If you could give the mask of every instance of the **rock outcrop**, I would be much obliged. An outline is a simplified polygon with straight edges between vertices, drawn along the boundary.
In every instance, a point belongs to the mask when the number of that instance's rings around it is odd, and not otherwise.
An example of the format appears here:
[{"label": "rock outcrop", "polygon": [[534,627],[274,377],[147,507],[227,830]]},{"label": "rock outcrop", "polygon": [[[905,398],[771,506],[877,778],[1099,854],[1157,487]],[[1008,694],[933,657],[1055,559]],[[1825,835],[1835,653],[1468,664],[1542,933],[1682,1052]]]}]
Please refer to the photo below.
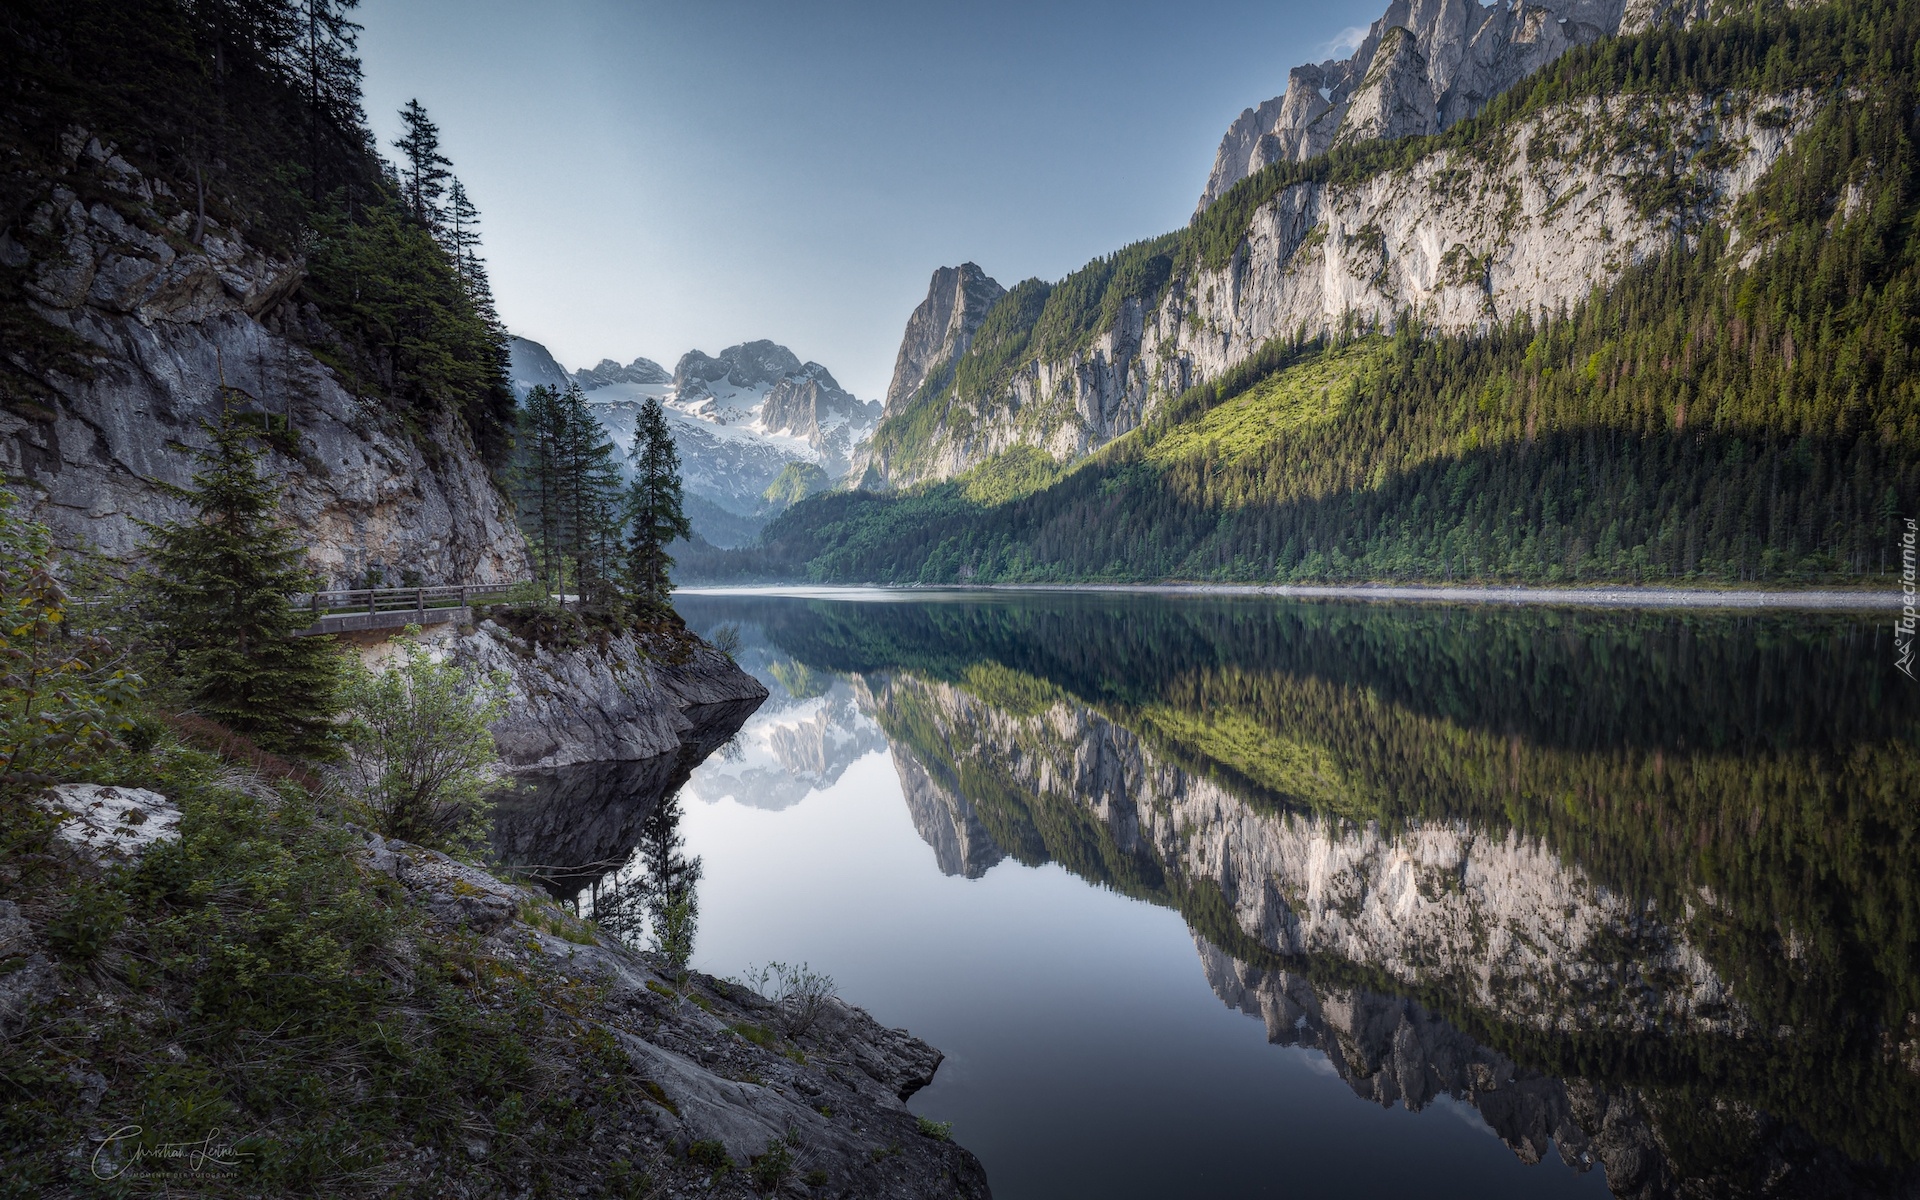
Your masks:
[{"label": "rock outcrop", "polygon": [[145,537],[138,522],[174,519],[186,510],[168,488],[190,483],[194,450],[209,442],[201,426],[221,413],[223,384],[256,410],[285,419],[298,438],[298,453],[274,452],[269,469],[286,482],[285,513],[301,528],[314,564],[334,587],[356,584],[375,566],[391,577],[412,571],[426,584],[508,581],[528,574],[524,545],[509,510],[462,428],[448,415],[410,432],[381,397],[355,395],[305,347],[332,340],[313,307],[295,302],[303,264],[263,252],[209,216],[198,242],[188,238],[194,215],[180,207],[167,181],[146,177],[109,145],[75,129],[62,140],[61,172],[45,181],[44,198],[30,206],[22,228],[0,234],[0,262],[23,273],[26,302],[37,317],[74,338],[80,363],[66,370],[37,367],[12,347],[4,348],[13,368],[42,387],[40,403],[17,402],[0,411],[0,468],[64,547],[87,547],[122,560],[134,555]]},{"label": "rock outcrop", "polygon": [[933,371],[964,354],[988,311],[1005,293],[1005,289],[970,261],[959,266],[938,268],[933,274],[926,299],[910,314],[884,403],[885,412],[896,411],[922,384]]},{"label": "rock outcrop", "polygon": [[695,974],[678,984],[645,957],[568,919],[541,896],[431,851],[369,835],[365,853],[370,868],[390,874],[445,927],[478,936],[482,953],[521,973],[587,983],[597,991],[578,1016],[609,1036],[647,1084],[652,1101],[623,1114],[647,1157],[668,1171],[676,1158],[692,1184],[708,1184],[715,1163],[687,1162],[686,1151],[696,1143],[716,1143],[736,1168],[784,1148],[795,1167],[785,1174],[813,1176],[808,1186],[836,1195],[883,1198],[988,1196],[985,1174],[971,1154],[949,1141],[926,1136],[903,1101],[932,1081],[943,1056],[906,1032],[881,1026],[862,1010],[832,998],[803,1029],[783,1007],[738,985]]},{"label": "rock outcrop", "polygon": [[696,726],[690,708],[764,700],[767,690],[720,651],[680,631],[610,633],[564,648],[527,641],[495,621],[485,620],[471,630],[435,633],[433,643],[457,661],[485,672],[504,672],[509,681],[507,711],[492,729],[502,763],[515,770],[550,770],[585,763],[647,759],[675,752]]},{"label": "rock outcrop", "polygon": [[1337,146],[1361,141],[1425,135],[1437,132],[1437,116],[1430,105],[1428,93],[1428,65],[1413,35],[1399,26],[1387,31],[1364,78],[1350,100],[1333,142]]}]

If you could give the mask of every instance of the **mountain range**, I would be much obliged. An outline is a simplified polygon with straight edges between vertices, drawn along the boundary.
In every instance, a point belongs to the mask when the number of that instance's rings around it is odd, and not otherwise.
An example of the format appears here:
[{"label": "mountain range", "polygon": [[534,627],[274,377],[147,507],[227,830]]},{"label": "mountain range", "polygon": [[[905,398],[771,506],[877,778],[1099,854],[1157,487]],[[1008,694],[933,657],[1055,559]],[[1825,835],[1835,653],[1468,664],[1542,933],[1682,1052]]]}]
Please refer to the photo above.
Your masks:
[{"label": "mountain range", "polygon": [[1225,133],[1189,225],[1099,258],[1061,280],[999,283],[974,262],[939,269],[907,323],[860,490],[808,499],[771,525],[755,551],[699,563],[696,574],[919,582],[1106,578],[1846,581],[1885,569],[1891,515],[1920,505],[1920,431],[1911,376],[1916,142],[1911,7],[1883,0],[1820,4],[1562,0],[1483,7],[1471,0],[1395,0],[1347,58],[1292,68],[1285,92],[1244,111]]},{"label": "mountain range", "polygon": [[631,446],[638,409],[649,396],[662,400],[681,461],[688,517],[699,537],[720,548],[750,542],[766,520],[796,498],[786,481],[799,477],[821,488],[865,468],[868,444],[883,407],[878,401],[860,401],[841,387],[824,365],[801,360],[785,347],[764,339],[731,346],[714,356],[695,350],[684,354],[671,372],[649,359],[639,357],[624,365],[606,358],[593,367],[568,372],[538,343],[517,336],[509,340],[514,391],[523,398],[533,387],[579,385],[592,411],[623,454]]}]

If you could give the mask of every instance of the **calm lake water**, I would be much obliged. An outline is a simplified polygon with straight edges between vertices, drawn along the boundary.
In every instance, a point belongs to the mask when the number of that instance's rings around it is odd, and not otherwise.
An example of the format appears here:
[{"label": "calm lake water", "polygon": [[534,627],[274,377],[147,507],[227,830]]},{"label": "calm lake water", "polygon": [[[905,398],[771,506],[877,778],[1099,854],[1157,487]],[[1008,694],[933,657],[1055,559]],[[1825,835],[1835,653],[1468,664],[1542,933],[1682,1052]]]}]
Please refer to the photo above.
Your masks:
[{"label": "calm lake water", "polygon": [[678,759],[553,779],[547,816],[516,826],[522,860],[578,867],[561,891],[620,868],[656,796],[678,790],[685,849],[703,860],[695,966],[734,977],[767,960],[804,961],[834,977],[843,996],[946,1051],[937,1080],[911,1102],[981,1157],[997,1197],[1914,1195],[1920,1173],[1920,689],[1896,671],[1889,621],[1874,617],[1363,604],[1100,594],[860,593],[834,599],[682,594],[676,604],[697,631],[738,630],[739,658],[773,693],[715,753],[738,713]]}]

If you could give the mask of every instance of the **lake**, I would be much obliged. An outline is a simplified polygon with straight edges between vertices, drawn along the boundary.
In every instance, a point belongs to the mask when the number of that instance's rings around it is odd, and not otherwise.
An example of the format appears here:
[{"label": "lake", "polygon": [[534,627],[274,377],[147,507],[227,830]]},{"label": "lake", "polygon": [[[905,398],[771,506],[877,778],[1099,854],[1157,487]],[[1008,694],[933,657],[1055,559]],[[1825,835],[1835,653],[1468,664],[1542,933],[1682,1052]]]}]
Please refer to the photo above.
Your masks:
[{"label": "lake", "polygon": [[694,966],[727,977],[775,959],[831,974],[842,996],[946,1052],[937,1080],[910,1103],[981,1157],[997,1197],[1344,1196],[1913,1195],[1920,1173],[1920,689],[1896,671],[1889,619],[1868,615],[1401,604],[1097,593],[857,592],[822,596],[682,594],[675,604],[696,631],[738,639],[737,660],[772,690],[758,712],[728,714],[677,758],[551,780],[566,829],[525,832],[521,857],[563,867],[556,890],[605,889],[641,869],[624,861],[657,797],[678,793],[678,833],[703,865]]}]

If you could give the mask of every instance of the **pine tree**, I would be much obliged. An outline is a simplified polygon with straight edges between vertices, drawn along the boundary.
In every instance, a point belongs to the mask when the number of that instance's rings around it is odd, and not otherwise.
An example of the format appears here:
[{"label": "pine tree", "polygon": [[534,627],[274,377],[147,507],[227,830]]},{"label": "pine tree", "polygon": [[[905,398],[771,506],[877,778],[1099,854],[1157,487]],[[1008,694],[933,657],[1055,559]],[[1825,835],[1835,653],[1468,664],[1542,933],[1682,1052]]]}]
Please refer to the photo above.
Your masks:
[{"label": "pine tree", "polygon": [[670,572],[673,562],[666,549],[672,541],[689,537],[692,529],[684,513],[678,456],[660,399],[648,396],[640,412],[628,458],[632,470],[627,499],[628,539],[626,581],[632,593],[657,603],[666,603],[671,591]]},{"label": "pine tree", "polygon": [[521,412],[520,456],[514,484],[523,529],[533,544],[539,568],[550,589],[566,592],[569,579],[583,600],[606,600],[614,590],[619,528],[619,472],[614,449],[576,384],[562,392],[545,386],[532,389]]},{"label": "pine tree", "polygon": [[446,190],[446,182],[450,177],[451,161],[440,153],[438,128],[417,99],[411,99],[400,114],[406,129],[405,135],[393,144],[404,157],[400,172],[402,194],[409,211],[415,220],[433,230],[439,230],[443,223],[440,201]]},{"label": "pine tree", "polygon": [[604,601],[617,591],[615,565],[618,550],[620,475],[613,445],[586,403],[578,384],[570,384],[557,400],[561,415],[556,446],[560,485],[561,542],[574,567],[574,579],[582,603]]},{"label": "pine tree", "polygon": [[300,0],[294,16],[302,26],[291,56],[293,73],[305,96],[310,194],[317,202],[327,191],[325,164],[326,148],[348,131],[358,132],[364,122],[360,91],[361,65],[355,53],[361,27],[346,16],[360,0]]},{"label": "pine tree", "polygon": [[[457,177],[452,177],[448,192],[448,201],[443,228],[442,243],[452,260],[457,276],[472,295],[476,274],[473,269],[478,265],[477,251],[479,243],[479,213]],[[477,277],[484,280],[484,273]]]},{"label": "pine tree", "polygon": [[262,471],[263,453],[250,444],[261,432],[254,418],[228,410],[217,425],[206,426],[213,445],[197,454],[201,466],[190,489],[172,489],[195,510],[190,518],[164,525],[149,525],[148,564],[140,576],[141,605],[177,692],[202,714],[272,750],[311,753],[330,751],[343,669],[331,637],[298,637],[311,619],[291,602],[293,595],[317,587],[296,531],[278,520],[280,486]]}]

